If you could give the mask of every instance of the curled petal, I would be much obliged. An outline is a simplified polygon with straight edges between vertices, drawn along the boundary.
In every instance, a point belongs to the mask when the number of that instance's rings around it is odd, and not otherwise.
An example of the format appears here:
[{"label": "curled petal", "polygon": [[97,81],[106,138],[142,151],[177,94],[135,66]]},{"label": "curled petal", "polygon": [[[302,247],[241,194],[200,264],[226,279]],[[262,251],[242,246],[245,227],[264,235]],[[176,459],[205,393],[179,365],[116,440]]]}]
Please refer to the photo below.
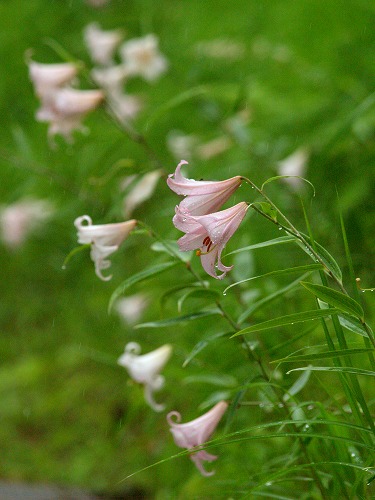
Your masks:
[{"label": "curled petal", "polygon": [[204,450],[201,450],[200,452],[194,453],[190,456],[191,460],[195,463],[196,466],[203,476],[208,477],[209,477],[215,474],[215,471],[209,471],[211,472],[206,471],[203,465],[203,461],[207,461],[210,462],[215,461],[218,457],[214,455],[208,453]]},{"label": "curled petal", "polygon": [[[167,420],[176,445],[182,448],[191,449],[202,445],[210,438],[220,421],[228,406],[225,401],[221,401],[205,414],[192,421],[185,423],[180,423],[181,416],[177,411],[170,412],[167,416]],[[211,475],[215,472],[207,472],[202,465],[202,461],[214,461],[217,457],[208,453],[204,450],[192,451],[191,458],[199,470],[204,475]],[[174,418],[176,416],[176,422]]]}]

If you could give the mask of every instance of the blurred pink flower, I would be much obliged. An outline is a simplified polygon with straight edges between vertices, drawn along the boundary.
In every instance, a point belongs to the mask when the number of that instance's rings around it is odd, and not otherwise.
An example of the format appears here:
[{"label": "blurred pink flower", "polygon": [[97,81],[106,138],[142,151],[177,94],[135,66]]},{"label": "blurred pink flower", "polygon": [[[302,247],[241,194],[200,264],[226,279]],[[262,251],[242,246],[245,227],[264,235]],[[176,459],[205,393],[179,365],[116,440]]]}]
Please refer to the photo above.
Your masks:
[{"label": "blurred pink flower", "polygon": [[49,122],[49,128],[48,133],[51,137],[56,134],[60,134],[64,136],[66,140],[71,141],[71,135],[74,130],[79,129],[84,129],[81,123],[81,121],[87,114],[95,109],[101,102],[104,98],[104,93],[100,90],[78,90],[71,88],[64,88],[57,90],[49,95],[49,102],[42,102],[42,106],[37,113],[37,120],[43,122]]},{"label": "blurred pink flower", "polygon": [[[247,212],[248,206],[246,202],[241,202],[236,205],[225,210],[204,215],[192,216],[187,211],[181,210],[181,207],[176,207],[176,214],[172,220],[176,228],[187,233],[177,241],[181,251],[189,251],[197,249],[197,255],[201,257],[201,262],[204,269],[209,275],[217,279],[223,279],[227,272],[231,270],[233,266],[228,267],[223,265],[221,261],[221,253],[227,243],[239,226]],[[224,273],[218,276],[216,273],[215,266]]]},{"label": "blurred pink flower", "polygon": [[116,251],[124,240],[134,228],[137,222],[135,219],[120,223],[97,225],[92,225],[92,219],[87,215],[76,218],[74,224],[78,231],[78,243],[85,244],[91,244],[91,251],[90,255],[95,265],[95,271],[98,277],[102,280],[107,281],[111,279],[112,275],[105,277],[102,274],[102,270],[109,268],[111,264],[109,260],[104,259]]},{"label": "blurred pink flower", "polygon": [[133,76],[140,76],[149,81],[154,81],[168,69],[168,61],[160,52],[158,46],[158,39],[155,35],[149,34],[142,38],[138,38],[132,39],[123,43],[120,49],[121,56],[128,69],[129,74]]},{"label": "blurred pink flower", "polygon": [[178,194],[186,197],[179,205],[180,211],[187,212],[191,215],[203,215],[214,212],[220,209],[221,207],[239,187],[243,179],[239,175],[223,181],[199,181],[185,178],[181,173],[181,166],[188,163],[183,159],[178,165],[174,174],[168,176],[167,183],[171,190]]},{"label": "blurred pink flower", "polygon": [[300,147],[287,157],[284,159],[278,162],[278,175],[285,176],[291,176],[284,179],[293,189],[298,190],[301,186],[303,181],[298,177],[303,177],[305,174],[309,157],[309,150],[305,147]]},{"label": "blurred pink flower", "polygon": [[172,347],[167,344],[162,346],[155,350],[140,356],[141,349],[139,343],[131,342],[126,345],[124,354],[118,360],[118,364],[126,368],[129,374],[133,380],[144,385],[144,391],[145,399],[151,408],[158,412],[164,410],[164,405],[156,403],[153,397],[153,392],[162,388],[164,384],[165,379],[160,373],[172,354]]},{"label": "blurred pink flower", "polygon": [[120,43],[123,37],[123,33],[120,29],[112,30],[102,30],[99,24],[94,22],[86,26],[84,30],[84,39],[92,60],[96,64],[107,66],[113,64],[113,55],[117,47]]},{"label": "blurred pink flower", "polygon": [[[184,424],[180,424],[181,416],[179,412],[173,411],[167,414],[167,420],[176,445],[182,448],[190,449],[204,444],[211,436],[215,430],[221,419],[227,409],[228,405],[225,401],[221,401],[214,406],[211,410],[196,419]],[[209,476],[213,475],[215,471],[207,472],[203,466],[203,461],[211,462],[217,459],[217,456],[212,455],[204,450],[195,451],[191,454],[191,458],[203,476]],[[175,416],[178,422],[172,421]]]},{"label": "blurred pink flower", "polygon": [[51,203],[45,200],[24,199],[13,204],[0,208],[0,225],[3,241],[8,247],[14,249],[22,245],[33,230],[52,214],[53,210]]},{"label": "blurred pink flower", "polygon": [[29,76],[34,86],[36,95],[42,99],[47,98],[50,93],[69,84],[77,74],[78,70],[77,66],[71,63],[43,64],[30,60],[28,64],[29,68]]}]

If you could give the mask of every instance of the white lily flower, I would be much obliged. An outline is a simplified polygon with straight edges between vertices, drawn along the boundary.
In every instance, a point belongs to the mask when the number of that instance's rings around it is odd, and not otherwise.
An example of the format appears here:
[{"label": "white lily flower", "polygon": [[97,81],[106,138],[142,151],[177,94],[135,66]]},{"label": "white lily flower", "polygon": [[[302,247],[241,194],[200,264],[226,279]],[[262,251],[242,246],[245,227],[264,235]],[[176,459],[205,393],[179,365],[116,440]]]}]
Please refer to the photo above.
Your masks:
[{"label": "white lily flower", "polygon": [[137,222],[136,220],[130,220],[125,222],[119,223],[96,225],[92,225],[92,219],[87,215],[76,218],[74,224],[78,231],[78,243],[85,244],[91,244],[91,251],[90,255],[95,265],[95,272],[100,279],[107,281],[111,279],[112,275],[105,277],[102,274],[102,270],[109,268],[111,264],[106,258],[117,250],[124,240],[134,228]]},{"label": "white lily flower", "polygon": [[109,3],[111,1],[109,0],[86,0],[86,4],[87,3],[92,6],[98,8],[103,6]]},{"label": "white lily flower", "polygon": [[146,295],[139,293],[131,296],[123,297],[117,300],[115,308],[120,317],[124,320],[125,323],[131,325],[137,323],[141,317],[143,312],[147,306],[149,301]]},{"label": "white lily flower", "polygon": [[278,162],[278,174],[285,176],[290,176],[292,177],[283,179],[290,184],[295,190],[301,187],[302,180],[297,177],[304,177],[309,157],[309,152],[305,147],[301,147],[294,152],[283,160]]},{"label": "white lily flower", "polygon": [[77,74],[78,70],[77,66],[71,63],[43,64],[30,60],[28,64],[29,68],[29,76],[34,86],[36,95],[42,99],[48,96],[50,93],[71,83],[74,78]]},{"label": "white lily flower", "polygon": [[128,69],[130,75],[135,76],[141,76],[149,81],[154,81],[163,73],[168,69],[168,61],[160,52],[158,46],[158,39],[154,34],[150,34],[142,38],[131,39],[123,44],[120,48],[120,53],[122,58]]},{"label": "white lily flower", "polygon": [[94,63],[104,66],[108,66],[113,64],[113,55],[116,49],[123,37],[122,31],[118,29],[114,30],[101,30],[99,23],[89,23],[84,30],[84,39],[87,47],[90,53],[91,58]]},{"label": "white lily flower", "polygon": [[124,354],[118,360],[118,364],[126,368],[132,379],[137,382],[144,385],[144,393],[145,399],[151,408],[158,412],[162,411],[165,406],[161,404],[156,403],[153,397],[153,392],[161,389],[164,385],[165,378],[160,373],[172,354],[172,347],[167,344],[162,346],[157,349],[146,354],[140,355],[141,349],[140,345],[134,342],[126,344]]},{"label": "white lily flower", "polygon": [[[213,408],[203,415],[189,422],[183,424],[179,423],[181,419],[180,413],[175,411],[168,413],[167,420],[176,445],[182,448],[190,449],[204,444],[211,436],[215,430],[221,419],[227,409],[228,405],[225,401],[219,401]],[[203,461],[213,462],[218,457],[210,454],[203,449],[198,451],[194,451],[190,457],[195,464],[202,475],[207,476],[213,475],[215,471],[207,472],[203,466]],[[177,423],[172,419],[176,417]]]},{"label": "white lily flower", "polygon": [[91,71],[91,75],[95,82],[110,95],[114,93],[121,93],[123,90],[124,83],[129,75],[125,64],[117,64],[119,65],[108,66],[110,67],[100,68],[96,67]]},{"label": "white lily flower", "polygon": [[135,208],[150,198],[152,195],[162,174],[161,170],[154,170],[143,175],[140,179],[130,191],[126,196],[124,200],[124,211],[125,217],[129,217],[133,212]]},{"label": "white lily flower", "polygon": [[43,103],[42,107],[37,113],[37,120],[43,122],[49,122],[49,128],[48,132],[50,136],[57,134],[63,135],[67,141],[71,141],[71,135],[74,130],[79,129],[84,129],[81,123],[81,121],[87,114],[95,109],[101,102],[104,98],[104,93],[100,90],[78,90],[71,88],[65,88],[57,90],[49,95],[48,103]]},{"label": "white lily flower", "polygon": [[45,200],[30,200],[25,199],[2,208],[0,212],[0,224],[2,235],[2,239],[7,246],[14,249],[22,245],[32,231],[52,214],[53,209],[51,203]]}]

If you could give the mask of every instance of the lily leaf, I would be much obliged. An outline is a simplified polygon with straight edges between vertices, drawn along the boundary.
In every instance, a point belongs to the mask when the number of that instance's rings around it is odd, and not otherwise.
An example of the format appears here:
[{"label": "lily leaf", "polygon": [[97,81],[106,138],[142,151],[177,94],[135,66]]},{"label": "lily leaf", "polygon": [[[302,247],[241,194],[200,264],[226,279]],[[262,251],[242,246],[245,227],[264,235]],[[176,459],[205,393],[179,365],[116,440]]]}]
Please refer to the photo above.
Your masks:
[{"label": "lily leaf", "polygon": [[284,236],[276,238],[269,240],[241,248],[228,253],[228,254],[225,255],[227,256],[242,252],[270,246],[294,242],[296,241],[296,238],[292,236]]},{"label": "lily leaf", "polygon": [[324,267],[320,264],[308,264],[310,265],[299,266],[291,268],[283,269],[274,271],[261,275],[244,279],[230,285],[224,290],[223,294],[225,295],[229,289],[245,282],[271,277],[287,274],[309,271],[320,270]]},{"label": "lily leaf", "polygon": [[178,301],[178,311],[181,312],[182,308],[183,305],[186,300],[192,298],[208,299],[212,299],[213,301],[219,297],[221,295],[219,291],[212,289],[208,289],[203,287],[201,288],[192,289],[186,292]]},{"label": "lily leaf", "polygon": [[179,261],[170,261],[164,263],[158,264],[133,275],[127,279],[119,286],[116,289],[113,293],[110,299],[108,307],[108,313],[110,313],[116,300],[129,288],[135,284],[143,281],[150,278],[162,273],[182,263]]},{"label": "lily leaf", "polygon": [[342,311],[352,316],[363,319],[364,315],[364,312],[360,304],[350,297],[341,292],[322,285],[307,283],[309,282],[301,282],[301,285],[321,300]]},{"label": "lily leaf", "polygon": [[231,336],[231,338],[249,333],[261,331],[287,325],[313,320],[319,319],[323,317],[329,316],[333,314],[337,314],[339,311],[334,308],[330,308],[326,309],[318,309],[306,311],[284,316],[253,325],[244,329],[243,329]]},{"label": "lily leaf", "polygon": [[191,360],[195,358],[199,353],[211,343],[220,338],[226,335],[228,335],[228,332],[220,332],[209,336],[199,341],[193,348],[185,360],[182,366],[185,367],[189,364]]},{"label": "lily leaf", "polygon": [[194,320],[209,316],[216,315],[222,315],[222,312],[217,308],[213,309],[205,310],[181,316],[160,320],[151,322],[143,323],[134,326],[135,329],[146,328],[156,328],[172,326]]},{"label": "lily leaf", "polygon": [[[338,281],[342,284],[342,273],[340,268],[335,260],[329,252],[322,246],[318,243],[314,241],[315,251],[322,261],[327,268]],[[315,260],[315,257],[311,253],[310,249],[306,247],[303,243],[298,240],[295,240],[300,247],[312,258]],[[312,245],[312,242],[310,237],[302,233],[301,233],[307,242]]]}]

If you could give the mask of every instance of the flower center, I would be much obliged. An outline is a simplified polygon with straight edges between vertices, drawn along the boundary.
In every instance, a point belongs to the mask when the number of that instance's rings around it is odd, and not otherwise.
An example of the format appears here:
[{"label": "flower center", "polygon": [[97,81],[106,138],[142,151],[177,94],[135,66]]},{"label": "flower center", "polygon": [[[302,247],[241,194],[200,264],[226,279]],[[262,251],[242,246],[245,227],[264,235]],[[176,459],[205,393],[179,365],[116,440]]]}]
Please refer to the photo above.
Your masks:
[{"label": "flower center", "polygon": [[[199,249],[196,251],[196,255],[199,256],[207,254],[214,248],[213,243],[209,236],[206,236],[203,241],[202,245],[202,250],[201,249]],[[205,246],[207,250],[203,251],[202,251],[204,248]]]}]

